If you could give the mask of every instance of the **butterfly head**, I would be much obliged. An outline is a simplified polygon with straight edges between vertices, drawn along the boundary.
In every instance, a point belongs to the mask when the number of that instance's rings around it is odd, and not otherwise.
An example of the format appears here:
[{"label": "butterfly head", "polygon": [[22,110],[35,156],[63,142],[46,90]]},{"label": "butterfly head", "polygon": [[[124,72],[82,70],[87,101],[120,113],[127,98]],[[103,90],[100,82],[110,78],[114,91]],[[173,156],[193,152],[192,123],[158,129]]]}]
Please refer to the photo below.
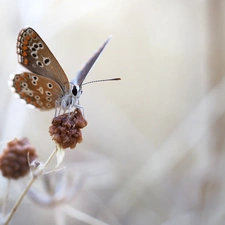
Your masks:
[{"label": "butterfly head", "polygon": [[70,86],[70,91],[62,96],[59,100],[57,105],[61,108],[61,109],[66,110],[70,109],[69,110],[74,107],[76,108],[79,107],[79,99],[82,93],[82,88],[77,85],[75,85],[71,83]]},{"label": "butterfly head", "polygon": [[72,86],[71,91],[73,96],[79,99],[83,91],[82,90],[82,86],[74,85],[72,83]]}]

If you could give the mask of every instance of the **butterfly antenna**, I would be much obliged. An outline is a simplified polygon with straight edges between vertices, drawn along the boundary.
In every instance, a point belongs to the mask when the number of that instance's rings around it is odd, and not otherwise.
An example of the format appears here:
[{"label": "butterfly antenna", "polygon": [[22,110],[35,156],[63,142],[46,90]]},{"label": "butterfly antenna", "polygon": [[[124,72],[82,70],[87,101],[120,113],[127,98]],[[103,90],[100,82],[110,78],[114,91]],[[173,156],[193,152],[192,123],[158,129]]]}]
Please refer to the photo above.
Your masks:
[{"label": "butterfly antenna", "polygon": [[112,81],[121,80],[121,78],[111,78],[107,79],[97,80],[87,82],[81,85],[83,86],[87,84],[98,82]]}]

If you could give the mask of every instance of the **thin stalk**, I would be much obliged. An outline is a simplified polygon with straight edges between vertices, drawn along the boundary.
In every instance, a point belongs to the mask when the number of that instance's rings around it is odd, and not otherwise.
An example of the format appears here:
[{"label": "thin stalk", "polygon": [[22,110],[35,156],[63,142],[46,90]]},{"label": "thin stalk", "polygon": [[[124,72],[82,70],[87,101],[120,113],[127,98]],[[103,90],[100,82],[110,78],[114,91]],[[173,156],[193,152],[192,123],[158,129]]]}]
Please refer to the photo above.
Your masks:
[{"label": "thin stalk", "polygon": [[80,211],[77,210],[68,205],[65,204],[63,208],[63,212],[67,215],[71,216],[73,218],[83,222],[90,225],[94,224],[97,225],[108,225],[110,224],[101,221]]},{"label": "thin stalk", "polygon": [[45,168],[49,163],[52,159],[56,153],[58,149],[56,146],[55,150],[54,150],[46,161],[47,162],[45,162],[42,172]]},{"label": "thin stalk", "polygon": [[8,201],[9,192],[11,180],[9,179],[8,178],[7,183],[6,192],[4,198],[2,208],[2,212],[3,218],[5,216],[6,210],[7,205]]},{"label": "thin stalk", "polygon": [[51,154],[44,164],[43,168],[41,169],[37,175],[33,176],[32,177],[28,184],[23,191],[19,198],[14,205],[12,209],[8,215],[6,219],[4,224],[7,225],[8,225],[8,224],[13,216],[18,207],[26,194],[38,176],[42,174],[45,168],[49,163],[55,154],[57,150],[57,148],[55,148],[55,149]]},{"label": "thin stalk", "polygon": [[7,218],[5,222],[5,225],[9,225],[8,224],[13,216],[19,205],[29,189],[37,177],[35,176],[33,176],[31,180],[30,180],[28,184],[22,193],[19,198],[14,205]]}]

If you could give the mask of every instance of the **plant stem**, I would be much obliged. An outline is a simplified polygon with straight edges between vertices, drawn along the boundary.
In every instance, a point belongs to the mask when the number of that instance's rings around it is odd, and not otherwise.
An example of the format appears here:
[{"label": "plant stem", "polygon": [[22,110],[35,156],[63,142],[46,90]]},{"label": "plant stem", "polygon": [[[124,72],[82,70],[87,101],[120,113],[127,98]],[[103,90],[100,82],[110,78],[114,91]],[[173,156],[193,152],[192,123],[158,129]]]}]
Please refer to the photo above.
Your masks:
[{"label": "plant stem", "polygon": [[14,205],[7,218],[5,222],[5,225],[8,225],[9,222],[17,209],[19,205],[29,189],[35,180],[37,178],[33,176],[31,180],[30,180],[28,184],[22,193],[17,201]]},{"label": "plant stem", "polygon": [[5,196],[3,201],[2,210],[2,215],[4,218],[6,211],[6,209],[8,201],[9,192],[11,180],[9,178],[7,181],[7,184]]},{"label": "plant stem", "polygon": [[44,164],[43,168],[41,169],[37,175],[33,176],[32,177],[28,184],[23,191],[19,198],[14,205],[12,209],[8,215],[4,223],[5,225],[9,225],[8,224],[13,216],[19,205],[28,191],[31,186],[36,179],[38,177],[42,174],[44,170],[51,160],[55,154],[57,150],[57,148],[55,148],[55,149],[51,154]]},{"label": "plant stem", "polygon": [[43,170],[44,170],[46,166],[47,166],[52,159],[56,153],[58,149],[57,150],[57,146],[46,161],[44,165]]},{"label": "plant stem", "polygon": [[64,205],[63,210],[63,212],[67,215],[71,216],[73,218],[83,222],[86,224],[93,225],[91,224],[100,225],[108,225],[110,224],[101,221],[80,211],[77,210],[68,205]]}]

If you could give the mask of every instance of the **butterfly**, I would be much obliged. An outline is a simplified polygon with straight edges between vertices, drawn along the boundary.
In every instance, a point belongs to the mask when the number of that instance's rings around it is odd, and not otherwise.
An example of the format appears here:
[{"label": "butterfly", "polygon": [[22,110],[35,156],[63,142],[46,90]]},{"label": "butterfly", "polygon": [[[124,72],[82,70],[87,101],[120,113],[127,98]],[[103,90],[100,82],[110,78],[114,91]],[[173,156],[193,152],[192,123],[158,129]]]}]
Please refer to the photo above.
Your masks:
[{"label": "butterfly", "polygon": [[78,73],[75,79],[70,82],[69,81],[65,73],[59,63],[46,44],[34,29],[28,27],[20,31],[17,41],[18,62],[31,72],[25,72],[15,75],[12,81],[12,85],[21,98],[25,100],[27,104],[30,104],[42,110],[46,110],[59,107],[61,109],[66,110],[72,107],[78,108],[82,108],[79,104],[79,99],[82,93],[82,85],[88,73],[106,46],[110,39],[109,37],[98,51],[93,55]]}]

